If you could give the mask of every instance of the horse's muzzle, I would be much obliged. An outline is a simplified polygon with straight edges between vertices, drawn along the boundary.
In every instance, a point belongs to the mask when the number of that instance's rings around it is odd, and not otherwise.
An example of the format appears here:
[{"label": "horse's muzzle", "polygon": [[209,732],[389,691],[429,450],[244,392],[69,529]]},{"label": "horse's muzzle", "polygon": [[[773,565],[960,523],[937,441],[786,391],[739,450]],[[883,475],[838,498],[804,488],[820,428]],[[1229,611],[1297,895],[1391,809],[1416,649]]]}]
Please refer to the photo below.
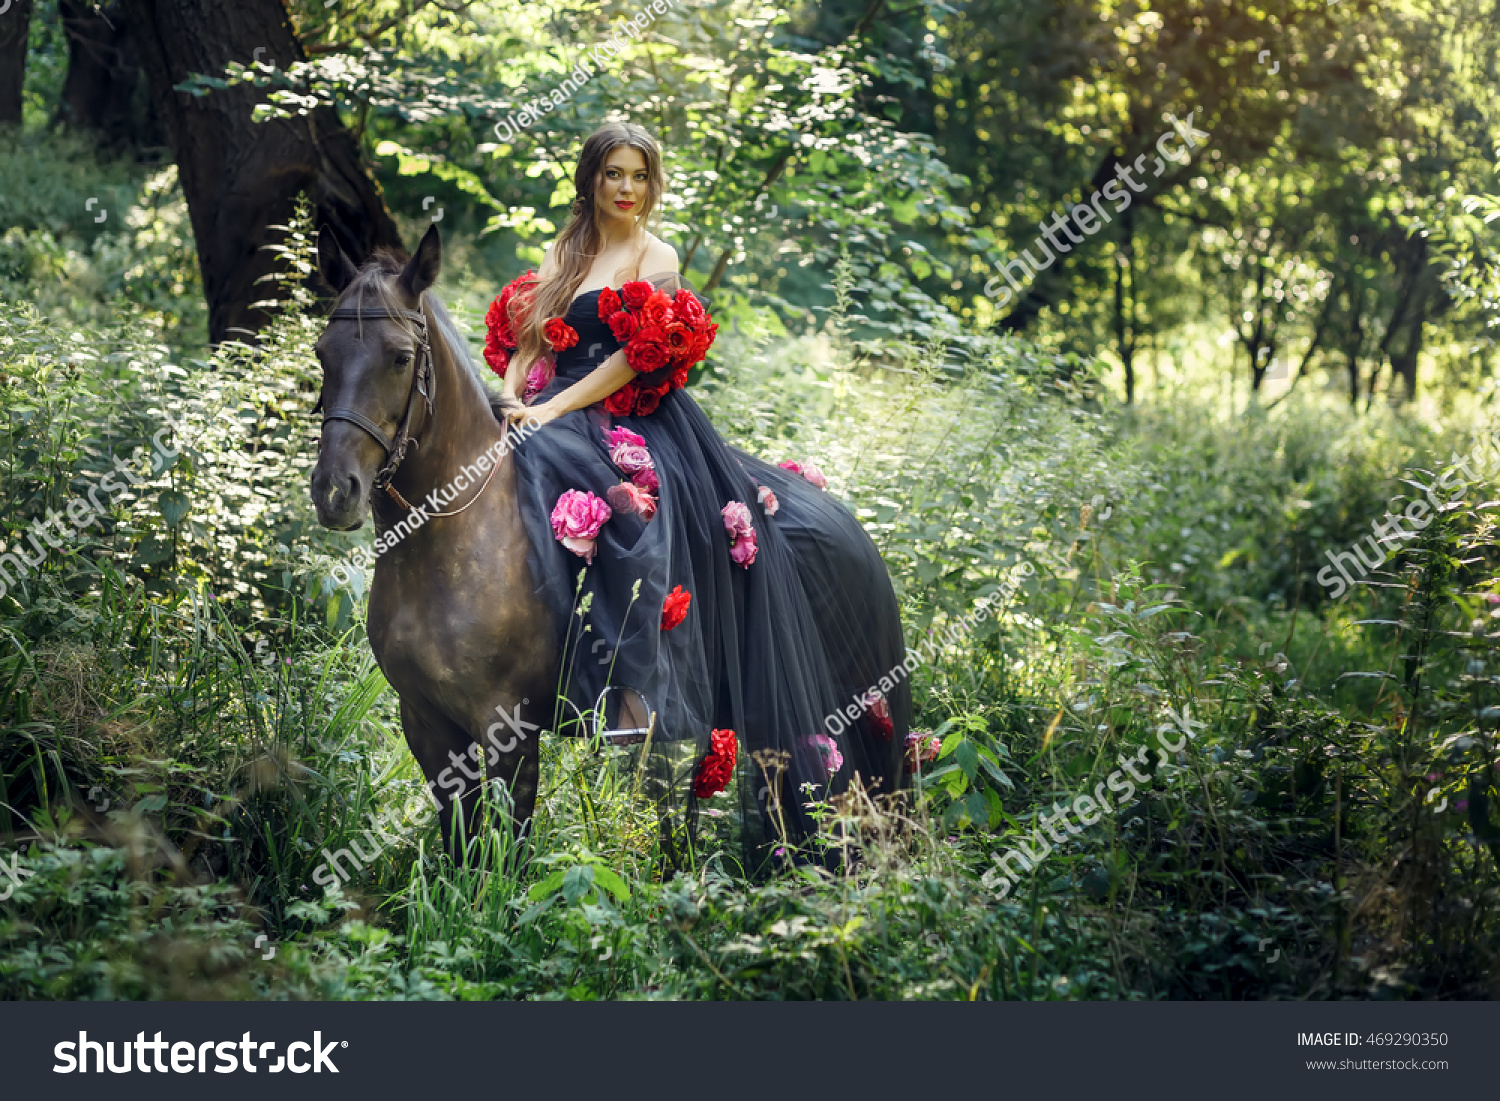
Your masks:
[{"label": "horse's muzzle", "polygon": [[332,530],[351,531],[360,528],[365,521],[368,505],[368,482],[356,471],[331,471],[320,461],[313,470],[311,482],[311,494],[319,523]]}]

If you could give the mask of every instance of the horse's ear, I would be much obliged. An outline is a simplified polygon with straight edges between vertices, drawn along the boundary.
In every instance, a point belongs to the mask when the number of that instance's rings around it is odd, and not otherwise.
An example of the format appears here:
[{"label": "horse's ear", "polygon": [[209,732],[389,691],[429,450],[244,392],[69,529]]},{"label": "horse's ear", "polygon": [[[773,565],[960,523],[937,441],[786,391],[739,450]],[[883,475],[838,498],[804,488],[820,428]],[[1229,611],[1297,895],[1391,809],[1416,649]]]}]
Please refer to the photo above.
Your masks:
[{"label": "horse's ear", "polygon": [[343,250],[331,228],[325,226],[319,231],[318,244],[318,259],[320,273],[327,284],[337,293],[341,293],[357,275],[357,268]]},{"label": "horse's ear", "polygon": [[423,237],[416,252],[401,273],[400,280],[413,299],[419,298],[422,293],[436,282],[441,268],[441,243],[437,226],[433,223]]}]

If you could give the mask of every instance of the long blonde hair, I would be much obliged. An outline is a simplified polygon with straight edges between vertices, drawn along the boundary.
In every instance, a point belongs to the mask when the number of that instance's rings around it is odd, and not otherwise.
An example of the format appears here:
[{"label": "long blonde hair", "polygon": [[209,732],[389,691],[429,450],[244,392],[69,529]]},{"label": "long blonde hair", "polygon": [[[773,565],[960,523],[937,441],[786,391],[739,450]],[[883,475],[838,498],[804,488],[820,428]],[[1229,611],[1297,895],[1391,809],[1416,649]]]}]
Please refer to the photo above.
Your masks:
[{"label": "long blonde hair", "polygon": [[[511,301],[511,322],[522,364],[534,364],[547,350],[543,329],[548,318],[564,316],[603,245],[603,237],[594,194],[602,181],[604,163],[611,152],[625,145],[638,150],[645,159],[648,179],[639,221],[643,225],[655,208],[666,185],[660,150],[656,140],[642,127],[628,122],[609,122],[595,130],[583,143],[574,175],[576,197],[571,206],[570,218],[557,238],[553,250],[553,266],[549,274],[539,279],[526,304]],[[641,253],[636,259],[637,266],[644,254],[645,240],[643,233]]]}]

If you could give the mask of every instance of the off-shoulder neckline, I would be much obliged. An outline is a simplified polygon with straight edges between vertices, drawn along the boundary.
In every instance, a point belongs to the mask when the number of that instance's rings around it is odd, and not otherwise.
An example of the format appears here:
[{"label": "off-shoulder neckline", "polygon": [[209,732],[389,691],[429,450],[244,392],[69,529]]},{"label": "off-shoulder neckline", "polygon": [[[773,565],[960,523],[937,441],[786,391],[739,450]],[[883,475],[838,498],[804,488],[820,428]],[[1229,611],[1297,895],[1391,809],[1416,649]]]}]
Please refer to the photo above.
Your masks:
[{"label": "off-shoulder neckline", "polygon": [[[588,295],[596,295],[607,289],[613,290],[618,294],[621,288],[615,287],[602,287],[580,293],[570,302],[569,311],[581,300]],[[642,280],[632,280],[651,282],[669,276],[675,276],[681,279],[681,271],[659,273],[646,277]]]}]

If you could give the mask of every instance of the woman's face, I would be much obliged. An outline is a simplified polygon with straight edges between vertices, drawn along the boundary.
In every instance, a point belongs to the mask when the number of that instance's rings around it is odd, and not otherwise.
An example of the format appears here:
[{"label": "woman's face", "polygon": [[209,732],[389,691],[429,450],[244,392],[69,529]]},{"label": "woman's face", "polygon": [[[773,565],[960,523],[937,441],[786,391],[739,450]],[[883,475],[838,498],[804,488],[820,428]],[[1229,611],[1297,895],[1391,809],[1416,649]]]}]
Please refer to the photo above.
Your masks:
[{"label": "woman's face", "polygon": [[595,194],[595,204],[602,224],[625,228],[633,227],[643,208],[649,190],[646,158],[640,151],[630,146],[618,146],[605,157],[601,179]]}]

